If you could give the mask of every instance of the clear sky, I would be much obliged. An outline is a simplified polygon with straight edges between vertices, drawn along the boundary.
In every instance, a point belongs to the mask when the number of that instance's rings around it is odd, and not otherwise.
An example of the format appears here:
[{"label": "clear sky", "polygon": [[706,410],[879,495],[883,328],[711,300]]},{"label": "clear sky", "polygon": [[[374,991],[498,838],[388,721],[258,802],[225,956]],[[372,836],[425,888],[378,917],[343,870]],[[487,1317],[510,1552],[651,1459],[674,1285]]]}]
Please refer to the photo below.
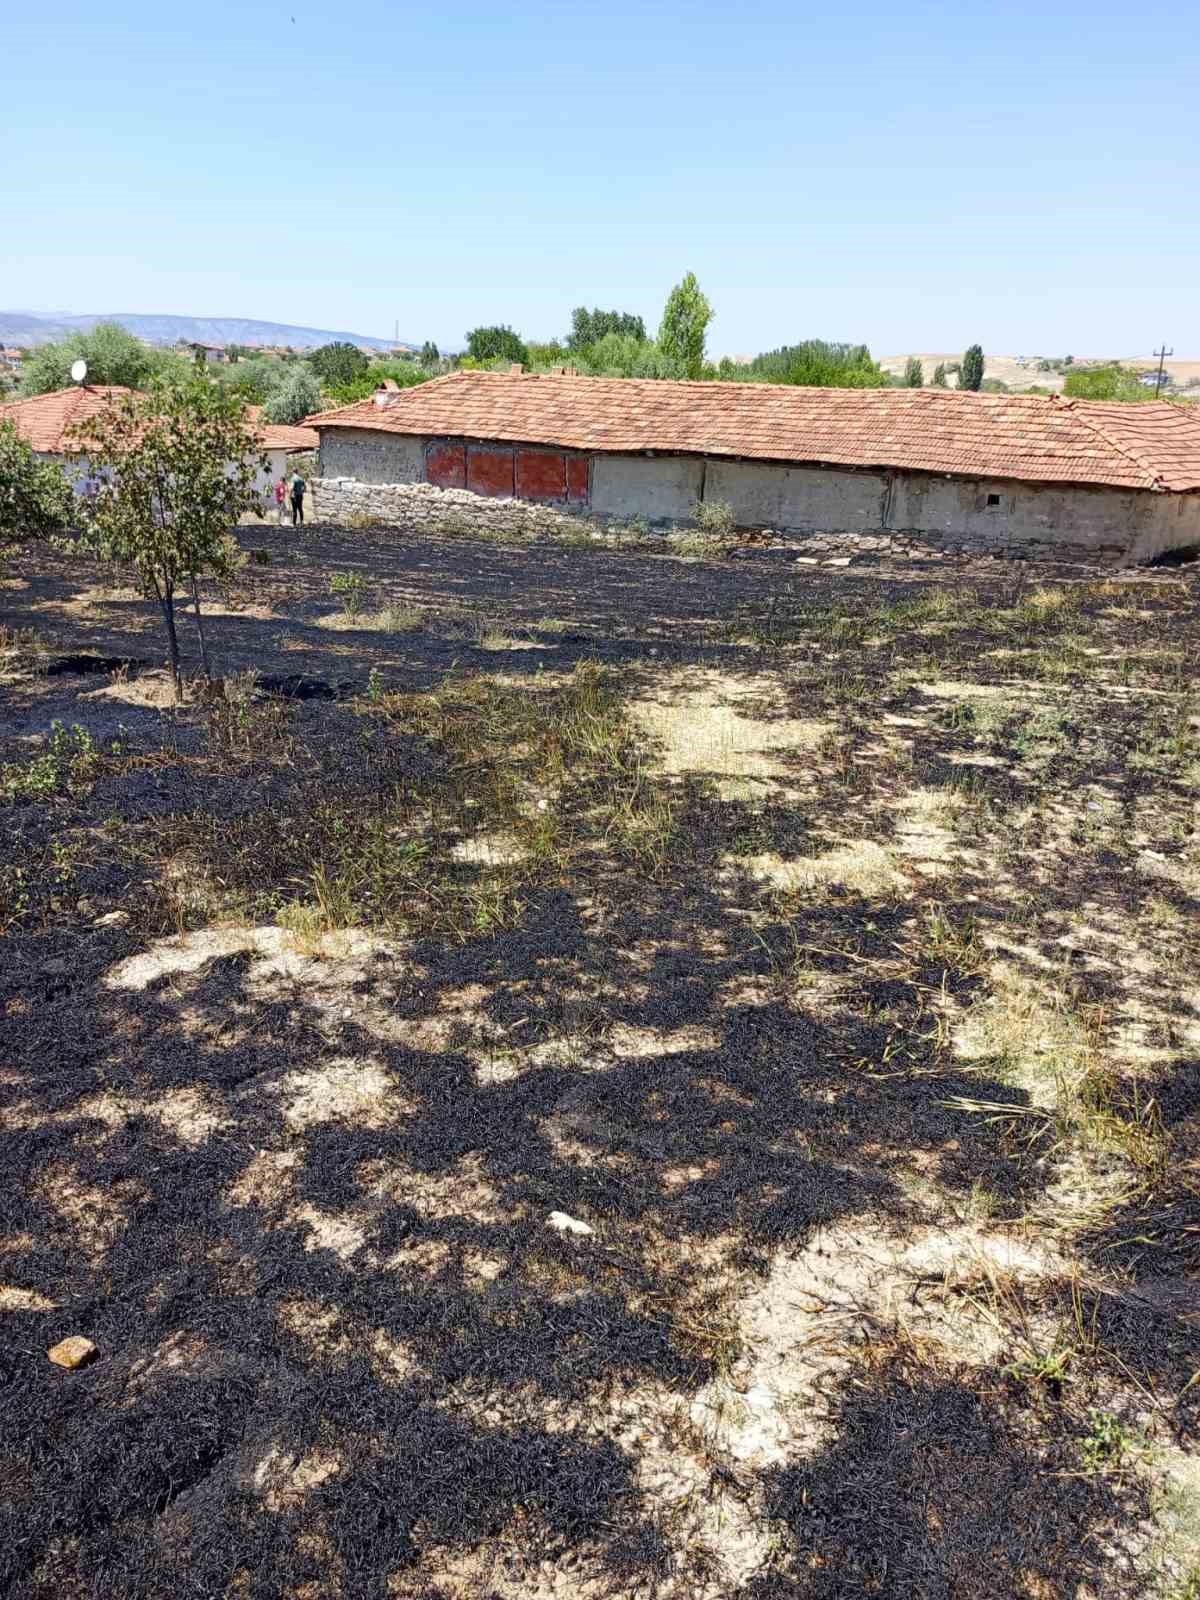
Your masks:
[{"label": "clear sky", "polygon": [[639,311],[654,330],[668,288],[691,268],[715,307],[711,353],[749,353],[809,336],[867,341],[877,355],[982,344],[993,353],[1143,354],[1165,337],[1179,355],[1200,356],[1200,16],[1194,0],[1016,0],[1012,2],[855,0],[812,7],[789,0],[591,5],[559,0],[443,6],[378,0],[214,0],[184,7],[157,0],[54,5],[12,7],[3,23],[1,306],[7,309],[249,316],[385,336],[429,338],[453,348],[476,322],[507,321],[531,338],[563,332],[578,302]]}]

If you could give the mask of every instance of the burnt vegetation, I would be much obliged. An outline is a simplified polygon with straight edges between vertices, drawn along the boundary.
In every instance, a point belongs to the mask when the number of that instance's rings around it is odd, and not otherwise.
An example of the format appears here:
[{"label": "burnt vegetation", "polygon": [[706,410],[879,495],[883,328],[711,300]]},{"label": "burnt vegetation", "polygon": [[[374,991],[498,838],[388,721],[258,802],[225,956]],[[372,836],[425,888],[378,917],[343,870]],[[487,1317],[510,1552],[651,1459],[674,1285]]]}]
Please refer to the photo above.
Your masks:
[{"label": "burnt vegetation", "polygon": [[[0,794],[4,1049],[0,1072],[0,1591],[15,1596],[743,1596],[1189,1595],[1200,1571],[1174,1470],[1200,1428],[1197,955],[1198,611],[1189,574],[1135,581],[876,571],[781,580],[777,568],[554,550],[528,592],[509,587],[529,553],[430,544],[401,580],[369,575],[395,626],[329,629],[329,576],[280,541],[211,628],[214,657],[247,665],[251,639],[288,627],[299,641],[161,718],[112,706],[145,679],[130,603],[115,600],[91,627],[5,636]],[[99,1355],[73,1373],[47,1362],[46,1348],[81,1332]],[[69,707],[70,659],[120,658],[101,701],[89,669]]]}]

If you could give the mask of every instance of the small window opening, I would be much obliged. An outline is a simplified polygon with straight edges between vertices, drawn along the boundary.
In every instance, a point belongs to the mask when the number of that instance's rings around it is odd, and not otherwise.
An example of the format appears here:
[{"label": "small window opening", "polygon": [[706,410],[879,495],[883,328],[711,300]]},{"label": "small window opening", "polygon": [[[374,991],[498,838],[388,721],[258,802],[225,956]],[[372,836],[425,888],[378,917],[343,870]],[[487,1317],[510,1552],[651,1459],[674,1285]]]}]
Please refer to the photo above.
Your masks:
[{"label": "small window opening", "polygon": [[989,508],[995,507],[999,507],[1001,500],[1000,494],[995,493],[989,493],[986,499],[986,503]]}]

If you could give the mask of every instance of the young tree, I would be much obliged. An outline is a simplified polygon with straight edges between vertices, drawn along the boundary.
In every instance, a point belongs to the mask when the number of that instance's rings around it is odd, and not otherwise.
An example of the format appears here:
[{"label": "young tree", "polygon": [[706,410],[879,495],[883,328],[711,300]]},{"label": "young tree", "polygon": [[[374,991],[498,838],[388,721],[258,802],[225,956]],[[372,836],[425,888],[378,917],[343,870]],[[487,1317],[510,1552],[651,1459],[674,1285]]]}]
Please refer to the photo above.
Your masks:
[{"label": "young tree", "polygon": [[156,382],[147,393],[120,396],[105,411],[81,424],[73,441],[101,482],[97,494],[89,499],[75,543],[91,553],[131,566],[163,615],[176,701],[182,693],[175,607],[180,590],[191,592],[204,672],[210,676],[198,586],[200,576],[229,577],[242,562],[232,529],[245,511],[262,511],[254,479],[268,467],[238,396],[197,373],[186,382]]},{"label": "young tree", "polygon": [[367,357],[359,348],[344,340],[327,344],[314,350],[308,358],[309,364],[324,387],[329,388],[350,383],[365,374],[368,364]]},{"label": "young tree", "polygon": [[959,389],[978,391],[982,386],[984,375],[984,356],[982,348],[979,344],[974,344],[965,351],[959,370]]},{"label": "young tree", "polygon": [[499,359],[522,364],[528,363],[529,357],[527,346],[511,327],[505,325],[480,326],[467,334],[468,355],[474,360],[484,362]]},{"label": "young tree", "polygon": [[423,345],[419,357],[420,363],[424,366],[436,365],[440,360],[439,350],[435,342],[427,340]]},{"label": "young tree", "polygon": [[910,356],[906,362],[904,376],[904,386],[911,388],[922,388],[924,383],[923,363],[916,356]]},{"label": "young tree", "polygon": [[947,380],[947,370],[944,363],[938,363],[935,367],[931,382],[932,387],[944,389],[948,387]]},{"label": "young tree", "polygon": [[320,384],[307,364],[299,363],[292,366],[278,386],[269,395],[264,406],[264,415],[267,421],[283,425],[297,425],[309,415],[321,409],[322,401]]},{"label": "young tree", "polygon": [[657,342],[660,350],[670,360],[677,361],[688,378],[697,379],[701,377],[704,363],[706,331],[713,314],[711,305],[700,289],[694,273],[688,272],[670,294],[665,306]]},{"label": "young tree", "polygon": [[55,533],[67,523],[71,514],[73,496],[61,468],[55,463],[38,461],[28,443],[11,422],[0,421],[0,565],[6,550],[27,538]]}]

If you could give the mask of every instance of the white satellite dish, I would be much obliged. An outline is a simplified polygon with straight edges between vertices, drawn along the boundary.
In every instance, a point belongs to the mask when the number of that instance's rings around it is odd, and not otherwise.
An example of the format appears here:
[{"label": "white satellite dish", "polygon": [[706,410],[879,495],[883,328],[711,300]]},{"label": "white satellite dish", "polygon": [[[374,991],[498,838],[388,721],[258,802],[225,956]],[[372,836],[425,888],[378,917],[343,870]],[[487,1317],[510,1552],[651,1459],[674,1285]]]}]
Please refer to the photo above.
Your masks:
[{"label": "white satellite dish", "polygon": [[81,384],[87,376],[87,365],[85,360],[81,359],[77,359],[72,365],[70,369],[70,375],[73,381]]}]

